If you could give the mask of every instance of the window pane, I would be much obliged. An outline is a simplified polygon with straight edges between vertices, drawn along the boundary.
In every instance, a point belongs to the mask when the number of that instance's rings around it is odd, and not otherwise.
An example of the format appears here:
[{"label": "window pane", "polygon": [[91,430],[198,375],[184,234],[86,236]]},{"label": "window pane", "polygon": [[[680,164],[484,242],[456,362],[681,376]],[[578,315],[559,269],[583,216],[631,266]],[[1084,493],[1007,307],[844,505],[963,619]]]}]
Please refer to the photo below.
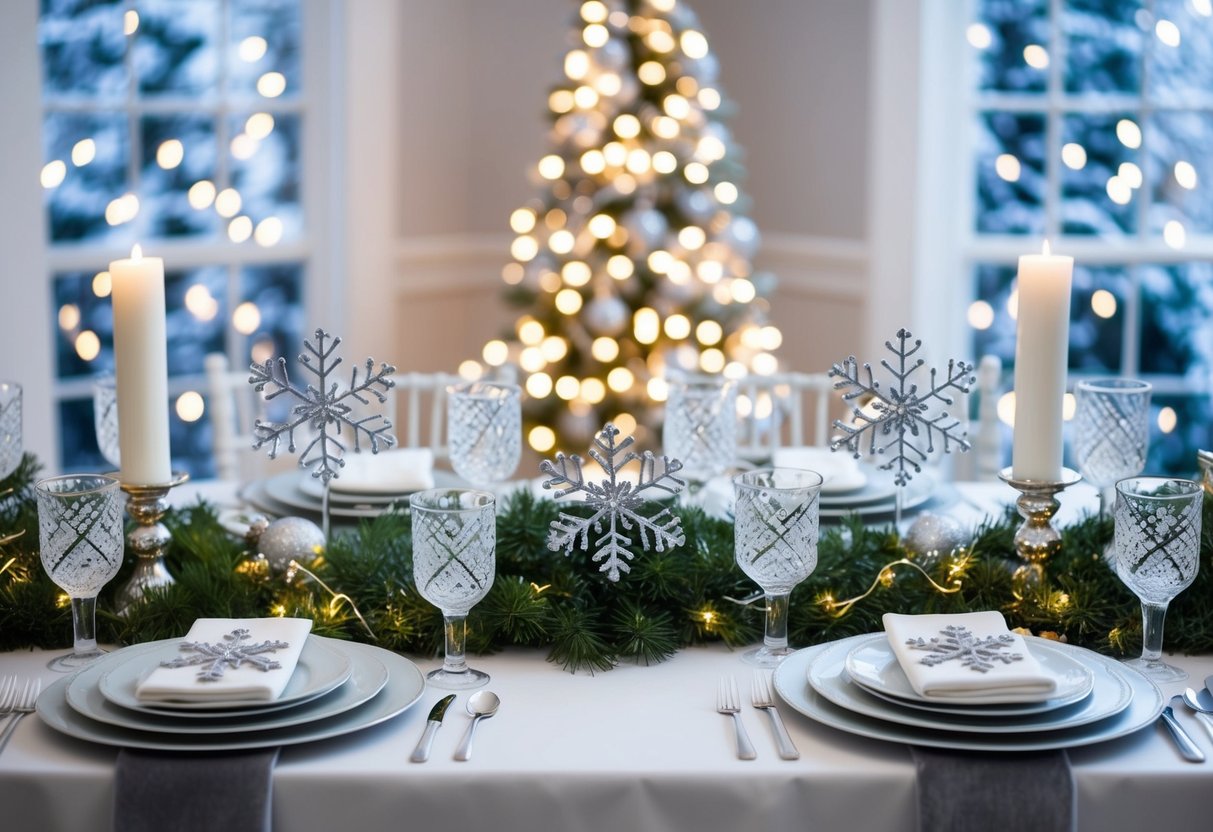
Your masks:
[{"label": "window pane", "polygon": [[89,95],[110,97],[123,95],[127,83],[124,63],[125,39],[123,27],[125,4],[119,0],[42,0],[38,31],[43,70],[44,94],[48,96],[61,95]]},{"label": "window pane", "polygon": [[1195,450],[1213,448],[1213,401],[1209,396],[1177,395],[1156,395],[1151,399],[1151,417],[1150,446],[1146,471],[1164,471],[1193,477],[1197,468]]},{"label": "window pane", "polygon": [[[97,279],[94,273],[73,272],[56,275],[52,283],[52,295],[57,317],[55,345],[56,365],[56,377],[61,379],[89,376],[113,372],[112,334],[113,330],[112,308],[108,296],[108,282],[105,278]],[[105,297],[98,297],[97,290],[104,290]]]},{"label": "window pane", "polygon": [[1066,0],[1062,25],[1067,37],[1066,48],[1065,89],[1071,93],[1135,94],[1140,91],[1141,80],[1140,59],[1143,37],[1136,15],[1142,11],[1140,0]]},{"label": "window pane", "polygon": [[1149,138],[1148,175],[1152,190],[1153,203],[1150,208],[1150,233],[1161,233],[1168,222],[1179,221],[1187,234],[1213,232],[1213,193],[1209,189],[1213,182],[1213,157],[1208,150],[1213,144],[1213,116],[1207,113],[1185,112],[1164,112],[1155,114],[1150,121],[1148,134]]},{"label": "window pane", "polygon": [[109,238],[114,228],[106,221],[106,212],[111,203],[127,192],[127,174],[129,155],[129,131],[124,114],[85,114],[50,112],[44,119],[43,140],[45,162],[63,164],[62,180],[56,185],[44,179],[44,185],[54,185],[46,189],[50,236],[53,242],[90,240],[102,242]]},{"label": "window pane", "polygon": [[165,287],[168,331],[173,334],[168,343],[168,368],[170,377],[184,375],[199,375],[204,373],[204,356],[211,352],[223,352],[226,315],[226,297],[227,269],[219,265],[186,271],[167,272]]},{"label": "window pane", "polygon": [[139,27],[133,39],[133,60],[140,93],[149,96],[168,95],[209,98],[217,91],[218,73],[218,40],[220,5],[212,0],[139,0]]},{"label": "window pane", "polygon": [[1125,145],[1118,135],[1118,124],[1125,120],[1137,126],[1136,118],[1128,114],[1101,116],[1070,114],[1064,118],[1061,175],[1063,233],[1109,237],[1119,237],[1135,231],[1137,214],[1135,202],[1144,177],[1139,162],[1140,152]]},{"label": "window pane", "polygon": [[975,150],[976,176],[978,194],[976,224],[977,232],[996,234],[1041,234],[1044,230],[1044,215],[1043,208],[1047,187],[1044,170],[1045,120],[1043,116],[993,112],[979,114],[977,122],[978,143]]},{"label": "window pane", "polygon": [[60,400],[58,404],[59,424],[64,427],[59,434],[60,457],[65,471],[107,471],[113,468],[103,457],[98,447],[94,424],[93,399],[89,398]]},{"label": "window pane", "polygon": [[1213,89],[1213,28],[1210,24],[1210,18],[1196,13],[1188,0],[1155,0],[1153,7],[1155,22],[1149,29],[1150,48],[1147,53],[1149,65],[1147,70],[1148,90],[1151,97],[1162,103],[1182,103],[1194,93],[1207,94]]},{"label": "window pane", "polygon": [[[241,303],[233,317],[233,326],[244,338],[241,348],[242,361],[262,363],[270,357],[285,357],[288,362],[288,371],[294,372],[305,335],[305,319],[302,293],[303,269],[300,264],[288,263],[244,268],[241,277],[240,288]],[[312,330],[307,328],[305,337],[312,338]]]},{"label": "window pane", "polygon": [[980,50],[978,88],[987,91],[1014,92],[1044,92],[1047,85],[1050,42],[1047,0],[980,0],[977,18],[984,23],[989,34],[989,45]]},{"label": "window pane", "polygon": [[1142,317],[1140,365],[1143,373],[1180,376],[1193,385],[1195,391],[1207,392],[1213,370],[1213,264],[1205,261],[1163,266],[1141,266]]},{"label": "window pane", "polygon": [[1073,274],[1069,344],[1069,366],[1071,370],[1087,375],[1118,375],[1122,366],[1122,338],[1126,299],[1133,290],[1122,266],[1090,267],[1076,263]]},{"label": "window pane", "polygon": [[[231,40],[227,51],[230,92],[239,95],[281,96],[288,98],[298,95],[302,81],[300,61],[301,30],[300,11],[296,1],[233,0],[231,19]],[[269,73],[277,73],[283,82],[281,93],[275,93],[275,78],[264,78]]]},{"label": "window pane", "polygon": [[[280,113],[272,116],[272,129],[261,139],[252,138],[264,130],[268,113],[249,113],[233,118],[229,127],[230,135],[246,137],[251,146],[251,153],[245,158],[232,157],[230,161],[232,182],[241,198],[240,214],[249,217],[256,231],[253,239],[264,245],[272,245],[280,239],[296,239],[302,234],[302,212],[300,200],[301,144],[300,118],[296,115]],[[230,149],[236,151],[242,148],[235,138]]]},{"label": "window pane", "polygon": [[1016,271],[1014,266],[983,264],[975,267],[975,283],[978,302],[985,305],[976,310],[971,309],[969,316],[970,324],[974,326],[974,344],[973,355],[978,358],[988,355],[999,356],[1005,368],[1010,368],[1014,362],[1016,335],[1016,323],[1009,313],[1008,306]]},{"label": "window pane", "polygon": [[213,208],[213,195],[195,192],[192,205],[190,190],[199,181],[214,183],[216,162],[215,123],[211,117],[184,115],[146,116],[141,121],[141,210],[147,217],[146,227],[152,236],[171,237],[215,235],[220,230],[220,219]]},{"label": "window pane", "polygon": [[213,453],[213,432],[211,426],[209,408],[206,407],[205,386],[199,385],[184,392],[200,394],[203,402],[203,409],[201,413],[186,411],[190,417],[198,416],[189,421],[183,419],[178,404],[181,400],[181,394],[174,395],[169,422],[171,457],[174,470],[185,470],[194,479],[210,478],[215,476]]}]

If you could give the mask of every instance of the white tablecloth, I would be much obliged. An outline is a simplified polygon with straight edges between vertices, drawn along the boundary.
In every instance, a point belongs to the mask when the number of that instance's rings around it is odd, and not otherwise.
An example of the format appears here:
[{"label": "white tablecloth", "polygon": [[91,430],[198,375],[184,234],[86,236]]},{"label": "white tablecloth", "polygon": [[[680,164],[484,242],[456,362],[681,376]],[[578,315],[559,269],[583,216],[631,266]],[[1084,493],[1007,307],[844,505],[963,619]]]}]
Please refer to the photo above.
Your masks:
[{"label": "white tablecloth", "polygon": [[[752,763],[736,760],[730,721],[714,711],[717,678],[731,672],[746,688],[750,672],[737,653],[713,646],[686,650],[654,667],[623,666],[601,675],[570,674],[545,661],[541,652],[512,650],[472,662],[492,674],[491,688],[502,697],[501,711],[479,728],[473,761],[457,764],[450,757],[467,723],[462,693],[438,736],[429,763],[407,762],[430,707],[444,692],[430,689],[413,709],[385,724],[346,737],[285,749],[275,770],[273,808],[276,829],[292,832],[386,829],[599,832],[628,830],[704,832],[749,829],[914,831],[915,827],[915,777],[908,747],[851,736],[822,726],[782,706],[788,729],[803,755],[797,762],[778,759],[764,715],[746,707],[743,717],[760,755]],[[1195,766],[1180,759],[1160,725],[1126,738],[1070,752],[1077,780],[1079,829],[1088,831],[1199,828],[1213,788],[1213,762]],[[0,757],[0,830],[93,830],[109,827],[116,750],[65,737],[27,716]],[[1003,484],[965,487],[950,511],[971,523],[1016,495]],[[47,651],[0,653],[0,673],[40,674],[48,684],[59,676],[45,669]],[[1068,522],[1093,503],[1082,485],[1063,496],[1062,523]],[[1198,682],[1213,671],[1213,657],[1177,657]],[[1179,716],[1212,760],[1213,741],[1188,713]],[[203,484],[177,496],[187,500],[200,493],[222,500],[231,490]],[[437,659],[417,660],[425,671],[439,665]]]},{"label": "white tablecloth", "polygon": [[[429,763],[408,762],[430,706],[445,692],[429,689],[417,705],[392,721],[346,737],[285,749],[274,772],[274,829],[292,832],[383,829],[602,832],[628,830],[704,832],[749,829],[911,831],[915,829],[915,777],[908,747],[851,736],[820,725],[782,705],[787,728],[803,754],[798,762],[778,759],[765,717],[747,706],[742,716],[759,753],[756,762],[736,760],[730,721],[713,710],[718,676],[733,673],[745,687],[750,672],[737,653],[717,647],[689,649],[653,667],[624,666],[595,676],[568,674],[535,651],[511,651],[472,662],[492,675],[491,688],[503,699],[499,714],[479,727],[471,762],[455,763],[450,757],[467,724],[462,692],[438,734]],[[1181,760],[1160,725],[1123,739],[1071,751],[1078,787],[1079,828],[1086,831],[1192,828],[1206,809],[1213,784],[1213,762],[1197,765]],[[93,830],[109,827],[115,750],[65,737],[27,716],[0,757],[0,796],[5,830]],[[48,683],[58,676],[43,668],[48,652],[0,654],[0,673],[40,673]],[[1179,657],[1197,680],[1213,672],[1213,657]],[[1213,759],[1213,741],[1186,712],[1179,717]],[[428,671],[437,660],[418,661]]]}]

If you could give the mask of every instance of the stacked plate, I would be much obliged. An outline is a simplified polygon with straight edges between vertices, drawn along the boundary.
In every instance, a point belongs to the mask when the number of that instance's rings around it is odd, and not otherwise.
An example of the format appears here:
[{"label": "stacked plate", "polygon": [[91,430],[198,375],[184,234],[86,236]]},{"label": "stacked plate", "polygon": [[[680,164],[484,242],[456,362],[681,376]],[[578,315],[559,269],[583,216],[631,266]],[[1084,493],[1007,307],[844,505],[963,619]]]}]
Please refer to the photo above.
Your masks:
[{"label": "stacked plate", "polygon": [[[241,499],[259,511],[271,516],[302,516],[318,520],[323,508],[323,483],[305,470],[295,470],[251,482],[243,488],[240,495]],[[392,490],[376,490],[361,486],[358,491],[344,490],[339,477],[331,482],[329,500],[331,518],[350,521],[375,517],[388,510],[394,504],[402,501],[407,505],[408,493]],[[434,470],[434,480],[437,487],[458,486],[463,482],[450,472]]]},{"label": "stacked plate", "polygon": [[260,703],[139,703],[134,694],[139,679],[162,662],[179,656],[180,638],[135,645],[106,655],[82,670],[55,683],[38,698],[37,713],[48,726],[76,738],[107,745],[174,751],[224,751],[306,743],[357,731],[395,717],[418,701],[426,686],[422,673],[411,661],[382,648],[310,635],[286,689],[276,701]]},{"label": "stacked plate", "polygon": [[[859,475],[845,482],[838,482],[834,488],[823,487],[820,499],[820,517],[825,518],[840,518],[852,514],[863,516],[891,515],[895,511],[898,488],[894,483],[893,474],[869,464],[861,464],[857,470]],[[937,494],[937,478],[933,471],[925,468],[901,490],[902,510],[907,511],[917,509]]]},{"label": "stacked plate", "polygon": [[882,632],[857,636],[801,650],[786,659],[774,673],[775,689],[791,707],[828,726],[865,737],[924,746],[979,751],[1034,751],[1085,745],[1121,737],[1154,723],[1165,703],[1158,688],[1140,673],[1116,661],[1084,649],[1032,637],[1025,638],[1030,652],[1058,681],[1057,689],[1047,698],[1027,694],[927,700],[913,690]]}]

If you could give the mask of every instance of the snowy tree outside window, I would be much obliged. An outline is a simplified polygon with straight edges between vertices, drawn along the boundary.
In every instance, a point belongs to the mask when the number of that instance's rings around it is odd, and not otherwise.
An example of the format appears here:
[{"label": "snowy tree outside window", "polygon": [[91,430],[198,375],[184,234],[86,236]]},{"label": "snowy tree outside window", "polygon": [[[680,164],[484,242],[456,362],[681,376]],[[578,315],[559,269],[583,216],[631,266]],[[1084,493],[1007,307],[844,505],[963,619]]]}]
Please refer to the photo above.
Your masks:
[{"label": "snowy tree outside window", "polygon": [[1149,471],[1192,473],[1197,449],[1213,447],[1213,159],[1207,151],[1213,141],[1213,3],[1203,0],[977,0],[967,31],[972,190],[971,243],[966,250],[976,298],[969,311],[975,355],[997,354],[1009,374],[1015,357],[1015,254],[1032,252],[1047,237],[1056,251],[1076,255],[1070,343],[1070,382],[1097,375],[1145,378],[1154,385]]},{"label": "snowy tree outside window", "polygon": [[204,356],[223,351],[235,368],[279,354],[292,354],[304,331],[304,262],[308,255],[301,195],[303,128],[308,91],[302,87],[302,13],[299,0],[42,0],[39,27],[43,72],[43,182],[49,239],[61,467],[85,469],[105,467],[94,436],[91,391],[93,378],[113,372],[112,321],[107,264],[139,242],[149,254],[166,255],[172,466],[198,476],[212,475],[212,435],[205,400]]}]

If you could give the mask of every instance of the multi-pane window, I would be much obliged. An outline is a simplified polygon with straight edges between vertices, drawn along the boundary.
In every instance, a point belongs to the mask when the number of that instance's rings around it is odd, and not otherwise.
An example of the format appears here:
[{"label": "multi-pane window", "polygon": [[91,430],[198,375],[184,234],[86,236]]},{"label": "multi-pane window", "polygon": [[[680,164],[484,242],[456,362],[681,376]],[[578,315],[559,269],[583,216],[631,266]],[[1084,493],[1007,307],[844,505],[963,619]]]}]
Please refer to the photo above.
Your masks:
[{"label": "multi-pane window", "polygon": [[977,299],[968,311],[977,354],[997,354],[1009,368],[1015,358],[1015,255],[1039,249],[1041,237],[1049,239],[1055,251],[1075,255],[1070,347],[1070,379],[1115,375],[1139,377],[1154,384],[1150,471],[1194,471],[1196,449],[1213,447],[1213,405],[1209,402],[1213,368],[1213,154],[1213,3],[1201,0],[980,0],[968,31],[973,197],[971,233],[966,252]]},{"label": "multi-pane window", "polygon": [[205,402],[204,357],[211,352],[225,352],[234,366],[296,352],[304,324],[304,273],[309,251],[304,234],[302,165],[307,97],[302,81],[302,14],[300,0],[43,0],[39,28],[44,80],[43,181],[49,236],[50,289],[56,318],[55,365],[62,467],[104,467],[93,430],[92,384],[95,378],[114,371],[108,261],[128,255],[134,244],[165,259],[173,465],[197,476],[211,473],[211,430]]}]

